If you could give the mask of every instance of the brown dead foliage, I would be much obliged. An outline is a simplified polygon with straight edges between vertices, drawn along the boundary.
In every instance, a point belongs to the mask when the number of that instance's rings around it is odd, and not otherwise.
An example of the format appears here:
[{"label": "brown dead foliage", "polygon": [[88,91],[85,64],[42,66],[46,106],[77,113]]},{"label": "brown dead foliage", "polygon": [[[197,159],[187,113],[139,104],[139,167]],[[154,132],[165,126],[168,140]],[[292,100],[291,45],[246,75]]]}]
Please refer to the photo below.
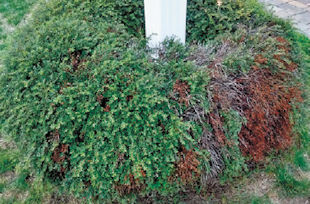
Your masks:
[{"label": "brown dead foliage", "polygon": [[210,158],[209,163],[210,167],[210,171],[201,175],[201,179],[202,185],[208,186],[212,186],[213,184],[217,182],[217,176],[221,173],[225,166],[224,160],[223,159],[222,150],[221,146],[224,144],[220,144],[214,133],[210,132],[208,129],[204,128],[203,134],[199,143],[200,148],[207,150],[210,154]]},{"label": "brown dead foliage", "polygon": [[281,44],[276,47],[280,50],[286,51],[284,52],[287,54],[288,54],[290,50],[290,48],[285,44]]},{"label": "brown dead foliage", "polygon": [[[60,165],[60,170],[54,170],[50,172],[50,176],[59,178],[64,178],[65,173],[68,169],[70,164],[69,149],[69,145],[67,144],[59,144],[53,151],[51,157],[52,161],[57,164]],[[58,130],[57,130],[47,133],[46,136],[46,141],[50,144],[54,142],[57,142],[57,144],[60,140],[60,135]],[[66,164],[64,163],[67,162]]]},{"label": "brown dead foliage", "polygon": [[161,122],[163,121],[159,121],[158,124],[159,128],[160,127],[163,134],[167,134],[168,132],[166,129],[165,125]]},{"label": "brown dead foliage", "polygon": [[110,112],[111,109],[109,105],[108,105],[104,108],[104,112]]},{"label": "brown dead foliage", "polygon": [[[137,193],[144,189],[145,187],[145,185],[140,182],[139,179],[136,179],[133,174],[130,173],[129,176],[125,176],[125,180],[128,181],[128,179],[130,184],[119,184],[115,185],[115,189],[117,190],[119,194],[123,196],[123,195],[127,195],[133,193]],[[146,173],[142,170],[145,173],[141,175],[143,175]]]},{"label": "brown dead foliage", "polygon": [[184,184],[188,184],[193,182],[199,177],[201,173],[198,167],[200,163],[198,159],[198,154],[192,150],[186,150],[183,146],[182,149],[178,154],[180,159],[177,163],[176,166],[176,171],[175,176],[181,178],[181,180]]},{"label": "brown dead foliage", "polygon": [[146,173],[141,167],[140,172],[143,177],[146,177]]},{"label": "brown dead foliage", "polygon": [[92,182],[91,184],[91,180],[84,180],[83,183],[86,189],[87,188],[90,186],[91,186]]},{"label": "brown dead foliage", "polygon": [[277,54],[273,55],[273,58],[277,60],[279,62],[283,64],[285,68],[289,71],[295,71],[298,67],[299,66],[295,63],[289,61],[292,61],[291,57],[289,54],[289,53],[291,49],[290,45],[288,41],[281,37],[277,37],[276,40],[279,44],[280,45],[277,45],[278,50],[283,51],[284,51],[284,54]]},{"label": "brown dead foliage", "polygon": [[189,106],[189,101],[191,97],[190,94],[190,85],[189,87],[188,82],[180,80],[176,80],[176,81],[173,87],[173,92],[179,95],[178,99],[179,97],[179,100],[178,100],[180,104],[184,104],[185,106]]},{"label": "brown dead foliage", "polygon": [[65,82],[63,85],[63,87],[62,85],[59,91],[59,94],[63,94],[64,89],[70,87],[72,87],[72,84],[68,82]]},{"label": "brown dead foliage", "polygon": [[257,63],[262,64],[266,64],[268,60],[268,59],[264,57],[260,54],[255,56],[255,60],[253,60]]},{"label": "brown dead foliage", "polygon": [[288,41],[282,37],[278,36],[277,38],[276,36],[276,40],[281,43],[284,44],[288,44]]},{"label": "brown dead foliage", "polygon": [[281,72],[274,74],[268,69],[252,69],[247,76],[231,77],[214,79],[211,85],[213,93],[213,110],[209,115],[209,122],[213,129],[213,133],[221,144],[225,144],[225,136],[222,127],[222,121],[219,115],[217,114],[219,110],[225,110],[231,108],[237,111],[247,119],[247,124],[243,126],[239,135],[240,147],[244,154],[251,155],[255,161],[259,161],[263,159],[265,154],[272,150],[279,150],[288,147],[291,143],[292,125],[290,121],[290,114],[292,110],[291,102],[296,99],[301,100],[300,91],[295,87],[286,87],[285,81],[289,79],[289,75]]},{"label": "brown dead foliage", "polygon": [[225,145],[226,141],[226,137],[223,128],[223,121],[220,115],[215,111],[214,111],[209,114],[208,115],[209,122],[211,125],[213,130],[213,134],[215,135],[217,140],[221,145]]},{"label": "brown dead foliage", "polygon": [[97,95],[97,101],[100,105],[100,106],[104,108],[104,112],[110,112],[111,108],[110,107],[107,103],[109,102],[109,99],[104,97],[103,95]]},{"label": "brown dead foliage", "polygon": [[81,58],[82,53],[81,51],[77,51],[71,52],[69,50],[69,54],[71,59],[71,65],[73,69],[74,72],[79,70],[83,68],[83,66],[81,66],[86,60]]},{"label": "brown dead foliage", "polygon": [[129,95],[126,97],[126,101],[129,102],[133,99],[133,96],[131,95]]},{"label": "brown dead foliage", "polygon": [[245,87],[244,100],[249,99],[252,101],[249,105],[243,112],[247,120],[247,124],[243,126],[241,132],[239,133],[240,145],[241,150],[246,154],[251,155],[256,162],[262,160],[267,153],[272,150],[280,150],[289,147],[291,143],[292,125],[290,121],[290,114],[292,111],[292,107],[291,102],[296,98],[301,98],[299,90],[295,87],[287,88],[284,83],[289,77],[283,73],[272,74],[268,69],[263,69],[258,71],[251,71],[249,74],[249,78],[245,79],[240,79],[240,83],[244,83]]},{"label": "brown dead foliage", "polygon": [[69,152],[69,145],[65,144],[60,144],[59,146],[54,149],[52,156],[52,160],[56,163],[61,164],[67,159],[68,159],[67,155],[65,154]]},{"label": "brown dead foliage", "polygon": [[54,149],[52,154],[51,158],[53,161],[55,163],[59,165],[60,165],[60,170],[56,170],[56,169],[51,172],[50,172],[52,177],[54,178],[58,178],[62,179],[65,177],[65,173],[67,172],[70,167],[69,147],[69,145],[67,144],[60,144],[59,146]]},{"label": "brown dead foliage", "polygon": [[298,67],[298,65],[296,63],[292,62],[289,63],[283,59],[283,58],[287,57],[285,55],[281,55],[277,54],[278,55],[275,55],[272,57],[284,65],[285,68],[289,71],[293,71],[297,69]]},{"label": "brown dead foliage", "polygon": [[[261,54],[257,54],[254,60],[258,65],[252,66],[250,72],[246,74],[238,74],[226,76],[221,66],[216,66],[212,62],[208,67],[210,71],[211,81],[208,88],[211,94],[210,98],[212,102],[211,106],[211,110],[208,116],[208,122],[212,127],[215,137],[221,145],[228,145],[223,128],[223,122],[219,112],[232,109],[238,111],[240,115],[246,118],[247,122],[242,128],[239,136],[240,148],[245,155],[250,155],[254,161],[261,161],[268,152],[283,149],[289,147],[292,141],[292,125],[290,121],[290,115],[292,111],[292,101],[302,102],[301,91],[295,86],[288,86],[287,81],[291,80],[291,74],[281,69],[274,73],[268,67],[260,68],[259,65],[267,65],[268,59]],[[299,66],[294,63],[289,54],[291,49],[288,41],[281,37],[274,38],[278,43],[277,49],[284,51],[283,54],[274,55],[273,58],[283,64],[287,71],[294,72]]]},{"label": "brown dead foliage", "polygon": [[57,141],[55,142],[59,141],[60,137],[59,131],[58,130],[54,130],[56,131],[49,132],[46,136],[47,141],[50,142]]}]

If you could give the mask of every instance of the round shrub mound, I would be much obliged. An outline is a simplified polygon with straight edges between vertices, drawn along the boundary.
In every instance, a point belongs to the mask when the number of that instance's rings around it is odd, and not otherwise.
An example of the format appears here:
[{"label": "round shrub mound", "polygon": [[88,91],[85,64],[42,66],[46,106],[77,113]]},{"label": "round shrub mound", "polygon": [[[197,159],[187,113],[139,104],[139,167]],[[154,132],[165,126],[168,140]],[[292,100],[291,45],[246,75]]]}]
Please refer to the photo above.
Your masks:
[{"label": "round shrub mound", "polygon": [[79,196],[97,201],[114,201],[156,198],[168,198],[183,191],[190,191],[205,186],[210,186],[220,179],[225,182],[239,176],[257,162],[263,161],[266,155],[272,151],[288,148],[298,136],[293,130],[292,113],[303,100],[302,85],[302,62],[298,47],[289,40],[288,26],[282,22],[271,18],[261,10],[253,11],[260,6],[253,1],[224,1],[220,8],[215,1],[190,0],[188,7],[188,37],[191,44],[184,46],[168,39],[159,50],[159,59],[153,60],[150,56],[143,33],[143,0],[110,1],[106,0],[87,1],[83,0],[67,1],[54,0],[41,3],[30,25],[17,31],[10,39],[0,80],[0,96],[1,130],[12,137],[25,154],[25,159],[38,174],[50,179]]}]

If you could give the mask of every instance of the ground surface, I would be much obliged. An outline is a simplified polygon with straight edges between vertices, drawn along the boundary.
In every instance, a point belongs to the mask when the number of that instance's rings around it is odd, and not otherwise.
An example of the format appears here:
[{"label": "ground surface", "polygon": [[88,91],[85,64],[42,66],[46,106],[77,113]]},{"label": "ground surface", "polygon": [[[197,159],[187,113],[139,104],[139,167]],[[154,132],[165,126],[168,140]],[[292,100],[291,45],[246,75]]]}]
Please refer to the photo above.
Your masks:
[{"label": "ground surface", "polygon": [[288,19],[292,20],[292,21],[296,27],[297,28],[303,33],[309,37],[310,37],[310,0],[259,0],[263,3],[270,9],[274,11],[275,15],[281,18]]}]

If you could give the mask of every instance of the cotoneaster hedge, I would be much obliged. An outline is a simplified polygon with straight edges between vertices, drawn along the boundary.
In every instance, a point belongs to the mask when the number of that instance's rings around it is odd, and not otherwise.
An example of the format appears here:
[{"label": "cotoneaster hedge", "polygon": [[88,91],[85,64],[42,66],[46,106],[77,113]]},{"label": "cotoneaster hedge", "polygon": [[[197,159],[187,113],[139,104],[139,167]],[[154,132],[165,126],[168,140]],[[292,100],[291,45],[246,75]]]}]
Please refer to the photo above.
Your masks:
[{"label": "cotoneaster hedge", "polygon": [[[161,194],[168,194],[178,191],[177,178],[173,178],[178,153],[182,147],[188,149],[197,149],[197,154],[207,159],[207,153],[198,150],[197,141],[187,131],[192,127],[193,133],[200,130],[195,123],[181,121],[171,108],[177,104],[166,97],[176,79],[186,79],[194,85],[202,83],[207,84],[208,75],[188,63],[173,61],[168,65],[155,66],[150,60],[139,43],[124,32],[124,28],[106,23],[98,23],[94,24],[70,18],[59,18],[39,27],[26,29],[17,35],[20,40],[8,53],[7,69],[1,80],[1,87],[5,87],[2,93],[1,113],[4,119],[4,128],[25,150],[29,155],[29,162],[36,167],[37,171],[59,182],[84,196],[97,196],[101,199],[112,200],[120,195],[142,191],[146,193],[157,191]],[[194,73],[190,78],[187,73]],[[136,184],[131,187],[132,181]]]},{"label": "cotoneaster hedge", "polygon": [[[305,97],[302,91],[303,61],[298,47],[289,38],[289,26],[281,21],[272,18],[263,12],[255,1],[223,1],[223,5],[219,7],[216,0],[189,0],[188,5],[188,41],[192,43],[184,46],[170,39],[163,43],[157,60],[152,59],[144,37],[143,10],[143,0],[124,0],[120,1],[102,0],[80,0],[70,1],[53,0],[41,2],[28,26],[20,29],[10,37],[0,80],[0,95],[1,131],[14,139],[25,156],[25,161],[37,174],[49,179],[80,197],[89,199],[93,202],[128,202],[175,198],[178,193],[202,189],[219,180],[224,183],[237,177],[248,169],[248,164],[262,161],[268,153],[288,148],[299,135],[298,131],[293,131],[292,114]],[[303,135],[305,142],[309,138]]]},{"label": "cotoneaster hedge", "polygon": [[[251,26],[258,26],[269,20],[270,15],[262,12],[262,6],[255,0],[248,0],[244,1],[240,0],[226,0],[222,1],[222,5],[218,6],[217,0],[188,0],[187,23],[187,35],[188,41],[193,41],[204,42],[208,39],[213,39],[219,34],[226,32],[235,32],[238,28],[238,24],[245,24]],[[144,11],[143,0],[120,0],[122,1],[106,0],[87,1],[81,0],[70,1],[52,0],[54,1],[43,2],[43,4],[34,15],[34,19],[36,23],[43,23],[55,16],[58,17],[63,15],[85,20],[91,22],[97,22],[106,21],[112,23],[120,23],[125,25],[127,32],[140,38],[144,38]]]}]

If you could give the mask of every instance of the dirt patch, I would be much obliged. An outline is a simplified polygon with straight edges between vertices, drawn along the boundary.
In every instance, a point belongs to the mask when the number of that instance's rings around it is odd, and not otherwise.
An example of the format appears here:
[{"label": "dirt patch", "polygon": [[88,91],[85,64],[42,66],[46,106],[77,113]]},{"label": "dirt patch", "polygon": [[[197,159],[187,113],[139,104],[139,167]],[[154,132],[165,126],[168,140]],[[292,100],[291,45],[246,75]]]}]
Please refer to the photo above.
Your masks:
[{"label": "dirt patch", "polygon": [[9,142],[2,138],[1,139],[1,134],[0,137],[0,149],[5,149],[3,150],[8,149],[13,149],[17,148],[15,144],[13,142]]},{"label": "dirt patch", "polygon": [[310,197],[308,198],[281,198],[277,192],[275,191],[273,191],[269,193],[268,196],[270,200],[273,204],[310,204]]},{"label": "dirt patch", "polygon": [[276,180],[274,176],[274,175],[267,174],[263,172],[255,175],[254,175],[245,187],[245,191],[247,194],[254,195],[260,197],[261,197],[269,193],[273,188],[275,184]]},{"label": "dirt patch", "polygon": [[16,173],[12,171],[7,171],[9,172],[6,172],[0,175],[0,182],[3,183],[9,183],[13,181],[16,177]]},{"label": "dirt patch", "polygon": [[239,182],[236,183],[224,193],[228,200],[235,200],[242,199],[242,197],[238,199],[238,195],[243,195],[259,197],[268,197],[272,204],[310,204],[309,200],[310,198],[286,198],[279,196],[280,188],[279,190],[276,186],[276,179],[274,175],[262,172],[260,173],[254,174],[249,178],[238,183]]},{"label": "dirt patch", "polygon": [[30,20],[32,19],[34,11],[38,8],[39,4],[40,3],[35,3],[30,10],[24,17],[18,25],[18,27],[21,27],[27,25]]},{"label": "dirt patch", "polygon": [[86,202],[82,200],[78,200],[72,196],[68,195],[60,195],[59,193],[53,192],[53,193],[45,197],[43,201],[41,202],[44,204],[57,204],[61,203],[72,204],[77,204],[84,203]]},{"label": "dirt patch", "polygon": [[0,192],[0,200],[7,200],[13,198],[16,200],[21,201],[21,203],[26,200],[29,195],[29,192],[27,191],[22,191],[12,190],[8,190],[1,194]]},{"label": "dirt patch", "polygon": [[0,24],[6,34],[13,32],[15,29],[15,27],[9,24],[0,12]]}]

